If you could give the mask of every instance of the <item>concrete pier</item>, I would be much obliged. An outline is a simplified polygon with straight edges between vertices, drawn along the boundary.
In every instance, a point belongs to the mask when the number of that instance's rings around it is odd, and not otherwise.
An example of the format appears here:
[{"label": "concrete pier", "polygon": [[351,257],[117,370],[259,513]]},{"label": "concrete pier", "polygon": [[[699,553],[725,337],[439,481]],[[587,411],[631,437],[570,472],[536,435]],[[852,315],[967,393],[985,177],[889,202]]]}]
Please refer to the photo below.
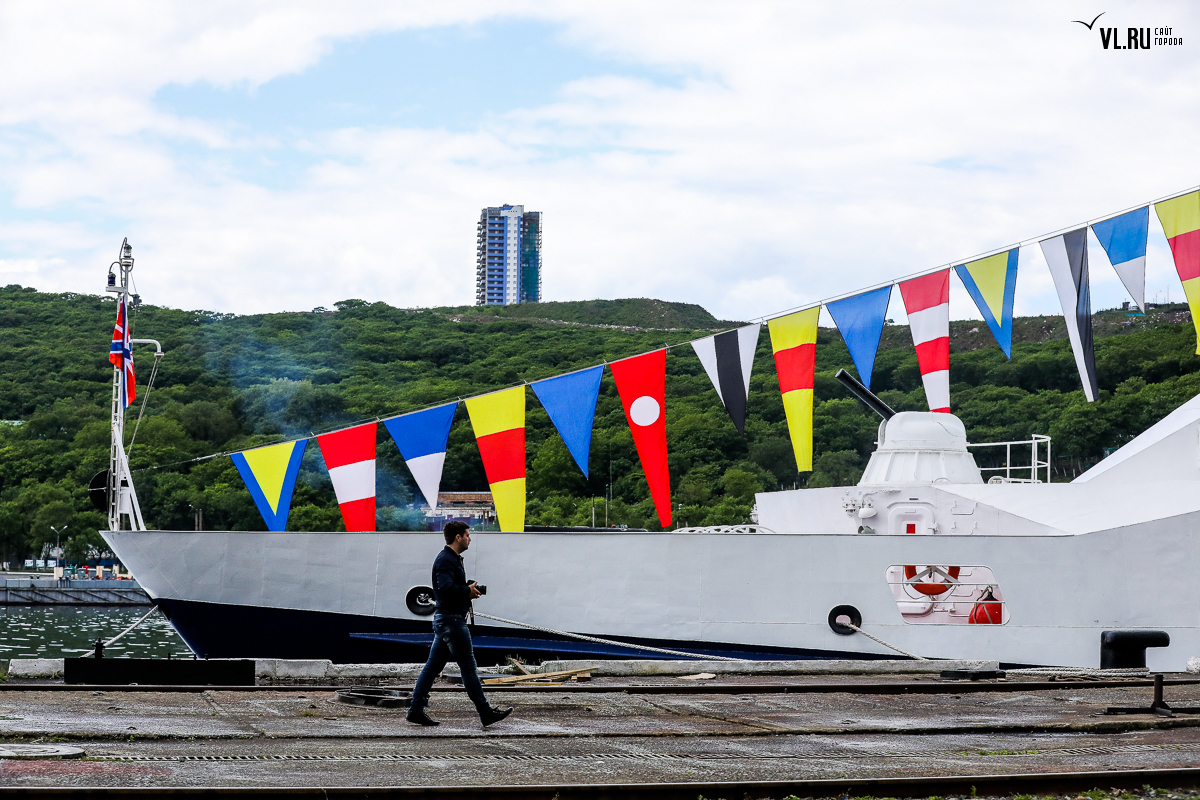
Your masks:
[{"label": "concrete pier", "polygon": [[[1200,715],[1104,715],[1108,706],[1149,706],[1152,690],[1144,678],[1107,686],[1072,681],[1059,688],[1040,677],[1002,681],[945,681],[934,675],[807,676],[741,675],[698,680],[685,676],[595,677],[582,686],[488,689],[493,703],[517,707],[511,718],[485,731],[460,686],[439,682],[428,711],[442,725],[427,729],[404,722],[404,710],[342,705],[330,689],[297,687],[163,692],[146,686],[126,691],[11,680],[0,686],[0,736],[5,744],[55,743],[84,749],[85,759],[69,761],[0,761],[0,786],[452,786],[739,781],[863,777],[1014,774],[1194,766],[1200,753]],[[1175,706],[1200,705],[1200,688],[1194,676],[1167,676],[1166,701]]]},{"label": "concrete pier", "polygon": [[0,583],[0,605],[150,605],[149,595],[133,580],[63,580],[51,579],[7,579]]}]

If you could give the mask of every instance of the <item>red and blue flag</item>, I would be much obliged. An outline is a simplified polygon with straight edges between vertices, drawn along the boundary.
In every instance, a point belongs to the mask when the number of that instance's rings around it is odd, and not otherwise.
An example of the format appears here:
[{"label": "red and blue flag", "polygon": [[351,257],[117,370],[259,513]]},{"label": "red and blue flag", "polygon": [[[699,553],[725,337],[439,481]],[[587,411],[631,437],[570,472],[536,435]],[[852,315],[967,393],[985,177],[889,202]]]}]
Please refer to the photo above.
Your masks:
[{"label": "red and blue flag", "polygon": [[136,398],[136,384],[133,359],[131,350],[130,329],[127,312],[126,300],[123,295],[120,302],[117,319],[113,334],[109,359],[112,364],[122,371],[122,385],[123,407],[128,408]]}]

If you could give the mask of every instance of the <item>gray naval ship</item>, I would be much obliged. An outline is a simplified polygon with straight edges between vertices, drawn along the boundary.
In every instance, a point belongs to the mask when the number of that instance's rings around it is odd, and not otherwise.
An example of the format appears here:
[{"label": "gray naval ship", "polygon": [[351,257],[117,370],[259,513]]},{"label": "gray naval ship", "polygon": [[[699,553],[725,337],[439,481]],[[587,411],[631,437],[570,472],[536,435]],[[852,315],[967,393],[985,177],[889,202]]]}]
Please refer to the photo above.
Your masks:
[{"label": "gray naval ship", "polygon": [[[1005,663],[1097,667],[1103,632],[1153,632],[1157,646],[1145,654],[1152,669],[1180,671],[1200,649],[1200,607],[1195,594],[1200,516],[1200,401],[1197,396],[1070,483],[1048,483],[1049,467],[1034,445],[1028,477],[996,476],[985,482],[968,445],[962,421],[948,413],[901,412],[881,422],[876,450],[858,486],[759,493],[756,525],[646,532],[601,529],[478,533],[465,557],[469,575],[490,587],[477,609],[522,625],[488,621],[473,628],[481,660],[511,654],[539,657],[653,657],[634,644],[738,658],[890,658],[895,652],[856,631],[848,622],[907,652],[938,658],[998,660]],[[204,657],[326,658],[340,663],[423,660],[431,637],[430,564],[443,545],[441,534],[420,532],[324,533],[118,530],[119,523],[102,535],[197,655]],[[125,480],[113,501],[118,517],[141,529],[131,480]],[[565,632],[605,638],[609,644],[574,639]],[[114,469],[125,454],[114,443]]]}]

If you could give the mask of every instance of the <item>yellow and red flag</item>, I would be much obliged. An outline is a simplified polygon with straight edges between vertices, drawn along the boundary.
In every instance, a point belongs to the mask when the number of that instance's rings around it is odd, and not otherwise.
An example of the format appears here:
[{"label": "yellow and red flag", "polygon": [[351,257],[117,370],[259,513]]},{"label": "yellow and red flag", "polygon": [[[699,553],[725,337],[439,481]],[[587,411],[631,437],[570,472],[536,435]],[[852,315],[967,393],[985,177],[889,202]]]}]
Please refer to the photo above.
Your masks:
[{"label": "yellow and red flag", "polygon": [[771,320],[768,325],[787,422],[796,460],[798,471],[811,471],[813,458],[813,392],[815,369],[815,349],[820,307],[816,307]]},{"label": "yellow and red flag", "polygon": [[1180,277],[1198,335],[1197,354],[1200,354],[1200,191],[1191,193],[1155,204],[1155,209],[1171,248],[1177,272]]},{"label": "yellow and red flag", "polygon": [[526,504],[525,429],[525,387],[521,386],[467,399],[465,403],[477,441],[495,506],[500,530],[512,532],[523,532]]}]

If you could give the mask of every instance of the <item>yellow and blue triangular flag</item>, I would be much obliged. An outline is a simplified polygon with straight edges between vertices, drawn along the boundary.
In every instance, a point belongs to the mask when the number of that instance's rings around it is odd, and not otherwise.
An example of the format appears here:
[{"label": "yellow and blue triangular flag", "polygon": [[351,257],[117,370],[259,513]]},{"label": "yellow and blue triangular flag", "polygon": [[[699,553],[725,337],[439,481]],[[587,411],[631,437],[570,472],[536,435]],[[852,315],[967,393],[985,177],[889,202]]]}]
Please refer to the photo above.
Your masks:
[{"label": "yellow and blue triangular flag", "polygon": [[1011,359],[1012,323],[1019,248],[1013,249],[957,266],[955,270],[980,311],[998,343],[1007,357]]},{"label": "yellow and blue triangular flag", "polygon": [[300,440],[234,453],[231,457],[254,500],[266,524],[269,531],[281,532],[286,530],[290,505],[307,440]]}]

